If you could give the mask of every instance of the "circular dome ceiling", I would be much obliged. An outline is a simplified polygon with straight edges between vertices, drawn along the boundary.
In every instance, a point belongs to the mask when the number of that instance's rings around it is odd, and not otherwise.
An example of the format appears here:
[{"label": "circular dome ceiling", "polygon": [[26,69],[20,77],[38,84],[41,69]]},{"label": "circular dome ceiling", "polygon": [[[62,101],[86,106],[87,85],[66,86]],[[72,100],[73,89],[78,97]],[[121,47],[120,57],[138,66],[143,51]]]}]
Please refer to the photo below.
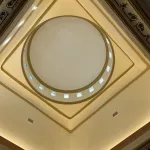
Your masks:
[{"label": "circular dome ceiling", "polygon": [[111,75],[113,70],[114,58],[113,50],[109,39],[104,33],[97,25],[90,21],[86,19],[78,17],[72,16],[59,16],[46,21],[39,25],[29,36],[24,45],[22,56],[22,66],[25,77],[31,87],[38,93],[45,98],[51,100],[55,102],[64,103],[75,103],[90,99],[99,93],[104,87],[108,81]]}]

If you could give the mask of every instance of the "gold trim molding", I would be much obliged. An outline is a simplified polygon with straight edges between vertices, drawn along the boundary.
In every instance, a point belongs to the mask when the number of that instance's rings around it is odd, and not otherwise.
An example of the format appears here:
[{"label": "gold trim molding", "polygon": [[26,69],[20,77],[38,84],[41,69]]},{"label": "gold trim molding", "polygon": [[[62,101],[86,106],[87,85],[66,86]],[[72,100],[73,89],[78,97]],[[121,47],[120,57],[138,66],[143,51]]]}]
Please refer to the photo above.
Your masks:
[{"label": "gold trim molding", "polygon": [[[81,91],[86,89],[90,87],[99,80],[99,79],[102,75],[106,69],[108,61],[109,50],[108,49],[108,45],[106,41],[106,39],[104,35],[105,34],[102,30],[101,32],[101,28],[100,28],[95,24],[91,21],[85,18],[79,17],[81,16],[65,15],[61,15],[63,16],[59,16],[51,18],[43,22],[37,27],[34,29],[30,35],[29,42],[28,40],[27,53],[27,60],[30,68],[33,73],[33,74],[44,86],[57,92],[68,93],[70,93],[81,92]],[[49,21],[53,20],[54,19],[59,18],[61,17],[74,17],[82,19],[86,21],[87,22],[88,22],[98,30],[101,36],[102,36],[105,43],[106,51],[106,60],[101,72],[100,73],[96,78],[95,80],[90,83],[86,86],[82,88],[73,90],[65,90],[57,89],[51,86],[46,84],[45,82],[41,80],[39,76],[37,75],[32,66],[29,53],[30,53],[30,49],[31,43],[33,39],[34,36],[39,29],[41,27],[46,23]]]},{"label": "gold trim molding", "polygon": [[[102,108],[112,100],[119,94],[132,84],[134,82],[140,78],[143,74],[147,72],[150,68],[148,65],[148,64],[136,50],[127,40],[122,34],[115,26],[109,18],[102,12],[105,16],[116,29],[122,36],[127,43],[131,46],[134,51],[147,66],[147,68],[135,78],[119,91],[114,95],[105,103],[95,111],[79,124],[73,129],[71,130],[68,129],[45,113],[28,101],[17,93],[12,90],[12,89],[8,87],[3,83],[0,82],[0,86],[1,85],[25,101],[33,107],[40,111],[41,113],[50,119],[63,128],[70,133],[71,133],[81,126],[84,122],[86,122],[95,114]],[[28,90],[28,89],[24,84],[19,81],[16,81],[15,77],[14,77],[7,72],[3,67],[3,66],[9,58],[15,51],[15,49],[6,57],[6,58],[3,63],[1,67],[2,71],[15,81],[26,89],[33,94],[36,95],[32,90]],[[17,45],[15,48],[17,48],[20,44],[21,43],[24,41],[27,36],[32,30],[40,20],[53,5],[55,4],[56,0],[55,0],[50,7],[47,8],[47,9],[34,25],[30,31],[25,35]],[[96,23],[100,26],[99,24],[90,13],[90,12],[87,11],[78,0],[76,0],[79,4],[90,16]],[[111,86],[123,76],[124,75],[122,75],[115,80],[109,87]],[[134,66],[134,62],[133,65],[123,74],[125,74]],[[51,105],[50,104],[43,100],[42,100],[40,96],[37,97],[39,98],[43,101],[49,105]],[[88,105],[82,109],[79,113],[89,105],[91,104],[89,102]],[[71,119],[76,116],[77,114],[72,117],[72,118],[68,118],[68,117],[69,116],[64,116],[66,117],[69,119]],[[111,39],[114,43],[114,40],[105,32]],[[90,102],[92,103],[96,98],[95,98]],[[93,4],[93,0],[91,1]],[[130,58],[129,59],[133,62]],[[107,86],[106,90],[108,88]],[[53,107],[52,105],[51,107]],[[54,109],[56,109],[55,107]]]},{"label": "gold trim molding", "polygon": [[[56,103],[65,104],[73,104],[80,103],[93,98],[98,94],[104,89],[108,82],[111,78],[112,74],[114,70],[115,60],[115,56],[112,44],[107,35],[102,31],[101,30],[98,26],[91,21],[87,19],[77,16],[68,15],[64,15],[62,16],[58,16],[47,20],[40,24],[39,26],[35,28],[29,37],[27,38],[22,51],[21,60],[21,64],[23,73],[25,78],[28,83],[40,96],[45,98]],[[40,27],[46,23],[47,22],[51,20],[56,18],[60,18],[61,17],[74,17],[83,19],[93,25],[100,33],[103,38],[104,42],[105,42],[106,50],[106,60],[102,70],[96,79],[88,85],[83,88],[75,90],[71,90],[67,91],[56,89],[55,88],[50,86],[45,83],[38,77],[33,68],[31,63],[29,54],[30,52],[30,48],[31,42],[33,37]],[[43,94],[40,93],[30,82],[25,72],[24,67],[23,60],[24,48],[26,44],[28,44],[27,49],[27,64],[29,67],[33,75],[39,82],[40,83],[47,88],[54,91],[62,93],[70,93],[83,92],[81,91],[86,90],[94,84],[101,78],[105,71],[108,64],[109,57],[109,53],[108,44],[106,40],[106,39],[109,40],[110,45],[113,57],[113,59],[112,68],[109,76],[107,80],[100,89],[100,90],[95,93],[89,97],[84,99],[79,100],[81,101],[67,102],[62,102],[51,99]]]},{"label": "gold trim molding", "polygon": [[[60,114],[64,116],[64,117],[68,119],[72,119],[76,116],[87,107],[95,100],[96,100],[97,97],[95,97],[81,109],[76,113],[72,116],[70,117],[65,114],[58,109],[54,106],[48,102],[44,99],[29,88],[21,82],[18,80],[3,68],[4,65],[7,61],[13,54],[22,42],[25,40],[29,33],[31,33],[31,32],[36,26],[41,19],[49,10],[54,5],[56,1],[54,1],[39,18],[31,29],[25,36],[16,46],[12,51],[6,58],[2,64],[1,69],[4,73],[5,73],[11,78],[15,81],[22,86],[31,93],[37,97],[45,103],[56,111]],[[100,96],[102,94],[110,87],[116,82],[130,70],[134,65],[134,63],[130,58],[119,46],[101,27],[101,28],[110,39],[117,45],[128,58],[133,64],[128,69],[109,85],[103,90],[102,90],[98,96]],[[98,23],[92,16],[92,18],[98,25]],[[83,7],[78,1],[77,2],[81,7]],[[84,10],[86,9],[84,8],[83,8]],[[88,12],[87,12],[88,14],[90,13]]]}]

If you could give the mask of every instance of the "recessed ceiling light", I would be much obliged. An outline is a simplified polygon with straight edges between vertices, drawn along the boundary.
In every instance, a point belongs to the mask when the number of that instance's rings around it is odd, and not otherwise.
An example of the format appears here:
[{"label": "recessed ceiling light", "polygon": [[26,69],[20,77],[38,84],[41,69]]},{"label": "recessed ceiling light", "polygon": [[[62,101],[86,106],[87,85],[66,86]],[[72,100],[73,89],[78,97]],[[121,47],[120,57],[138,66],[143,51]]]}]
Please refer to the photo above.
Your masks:
[{"label": "recessed ceiling light", "polygon": [[112,58],[112,54],[113,53],[109,52],[109,57]]},{"label": "recessed ceiling light", "polygon": [[56,96],[56,93],[55,92],[51,92],[51,96]]},{"label": "recessed ceiling light", "polygon": [[7,38],[4,42],[3,45],[6,45],[11,39],[11,37]]},{"label": "recessed ceiling light", "polygon": [[65,99],[69,98],[69,94],[64,94],[64,98],[67,98]]},{"label": "recessed ceiling light", "polygon": [[106,66],[108,67],[106,69],[108,73],[110,70],[110,66]]},{"label": "recessed ceiling light", "polygon": [[32,10],[36,10],[37,8],[37,6],[33,6],[32,9]]},{"label": "recessed ceiling light", "polygon": [[19,27],[23,25],[25,21],[23,19],[18,25],[17,27]]},{"label": "recessed ceiling light", "polygon": [[82,93],[77,93],[77,97],[82,97]]},{"label": "recessed ceiling light", "polygon": [[106,38],[107,43],[110,44],[109,40]]},{"label": "recessed ceiling light", "polygon": [[44,88],[43,84],[42,86],[41,84],[39,87],[40,90],[43,90]]},{"label": "recessed ceiling light", "polygon": [[30,79],[33,80],[33,76],[31,75],[30,74]]},{"label": "recessed ceiling light", "polygon": [[26,69],[28,65],[26,63],[25,65]]},{"label": "recessed ceiling light", "polygon": [[89,88],[89,92],[93,92],[94,91],[94,87],[90,87],[92,88]]},{"label": "recessed ceiling light", "polygon": [[102,77],[99,81],[100,85],[101,84],[105,81],[104,80]]}]

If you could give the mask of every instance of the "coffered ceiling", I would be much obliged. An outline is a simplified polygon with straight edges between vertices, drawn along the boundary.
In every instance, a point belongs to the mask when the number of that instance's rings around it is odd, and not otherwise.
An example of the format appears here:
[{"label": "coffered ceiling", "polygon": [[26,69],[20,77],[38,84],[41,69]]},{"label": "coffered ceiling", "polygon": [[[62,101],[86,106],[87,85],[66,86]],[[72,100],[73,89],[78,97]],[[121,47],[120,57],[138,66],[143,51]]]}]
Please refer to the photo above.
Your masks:
[{"label": "coffered ceiling", "polygon": [[[20,19],[18,23],[9,34],[5,40],[0,46],[0,63],[1,67],[0,74],[0,120],[0,135],[4,137],[24,149],[31,150],[45,150],[50,149],[55,150],[106,150],[110,149],[141,127],[150,121],[150,95],[149,91],[150,85],[149,75],[150,77],[148,54],[143,52],[145,49],[128,29],[126,26],[116,19],[117,17],[113,11],[105,1],[89,0],[35,0],[32,5]],[[21,64],[21,55],[24,43],[29,34],[35,29],[35,27],[44,21],[51,18],[65,15],[78,16],[89,20],[98,25],[101,30],[103,30],[109,38],[113,46],[115,57],[115,61],[112,76],[103,90],[96,96],[87,101],[76,104],[61,104],[53,102],[42,97],[31,88],[27,82],[23,74]]]}]

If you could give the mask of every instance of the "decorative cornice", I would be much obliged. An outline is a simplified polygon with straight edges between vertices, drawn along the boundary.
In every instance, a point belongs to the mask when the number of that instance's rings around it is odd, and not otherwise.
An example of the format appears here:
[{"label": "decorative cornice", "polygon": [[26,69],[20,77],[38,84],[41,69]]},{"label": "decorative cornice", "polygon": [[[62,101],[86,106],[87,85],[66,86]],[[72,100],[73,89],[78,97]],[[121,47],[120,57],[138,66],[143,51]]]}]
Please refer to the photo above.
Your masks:
[{"label": "decorative cornice", "polygon": [[148,25],[150,28],[150,13],[149,8],[150,10],[150,5],[146,4],[149,3],[149,0],[141,0],[143,1],[139,0],[129,0],[132,5],[137,12],[138,12],[141,17]]},{"label": "decorative cornice", "polygon": [[[131,0],[105,0],[114,11],[119,17],[122,21],[130,30],[146,49],[150,54],[150,29],[146,22],[143,19],[136,10],[131,3]],[[99,1],[100,3],[100,0]]]},{"label": "decorative cornice", "polygon": [[0,2],[0,37],[2,36],[7,29],[18,14],[24,6],[28,1],[29,0],[4,0],[6,1],[2,0]]}]

